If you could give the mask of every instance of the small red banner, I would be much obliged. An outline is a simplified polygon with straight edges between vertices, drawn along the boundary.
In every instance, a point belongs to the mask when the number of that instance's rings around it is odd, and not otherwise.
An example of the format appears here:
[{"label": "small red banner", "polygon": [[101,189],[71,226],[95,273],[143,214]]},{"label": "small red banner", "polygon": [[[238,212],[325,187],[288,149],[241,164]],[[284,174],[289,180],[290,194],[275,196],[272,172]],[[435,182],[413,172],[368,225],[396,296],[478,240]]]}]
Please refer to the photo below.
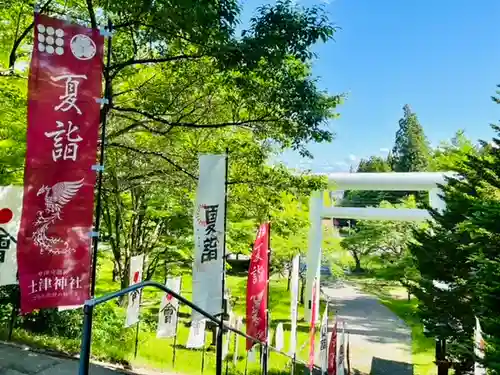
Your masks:
[{"label": "small red banner", "polygon": [[308,365],[310,370],[312,370],[314,366],[315,348],[315,334],[316,330],[315,323],[315,319],[317,312],[316,294],[318,291],[317,279],[315,279],[313,284],[312,295],[312,307],[311,311],[310,332],[310,345],[309,358]]},{"label": "small red banner", "polygon": [[[248,276],[247,285],[246,316],[246,334],[253,337],[263,342],[267,341],[267,296],[268,290],[267,286],[269,274],[269,269],[268,271],[270,224],[266,223],[260,226],[254,246],[251,258]],[[246,347],[249,351],[255,343],[251,340],[247,339]]]},{"label": "small red banner", "polygon": [[103,38],[98,31],[37,14],[34,25],[34,44],[29,76],[27,145],[22,218],[18,239],[18,261],[21,296],[21,312],[26,313],[38,309],[81,304],[89,297],[90,273],[90,233],[92,229],[94,186],[97,173],[91,169],[96,162],[98,131],[100,120],[100,104],[95,100],[101,97]]},{"label": "small red banner", "polygon": [[329,344],[328,355],[328,375],[336,375],[337,369],[336,363],[337,341],[337,321],[335,321],[335,322],[331,336],[331,339]]}]

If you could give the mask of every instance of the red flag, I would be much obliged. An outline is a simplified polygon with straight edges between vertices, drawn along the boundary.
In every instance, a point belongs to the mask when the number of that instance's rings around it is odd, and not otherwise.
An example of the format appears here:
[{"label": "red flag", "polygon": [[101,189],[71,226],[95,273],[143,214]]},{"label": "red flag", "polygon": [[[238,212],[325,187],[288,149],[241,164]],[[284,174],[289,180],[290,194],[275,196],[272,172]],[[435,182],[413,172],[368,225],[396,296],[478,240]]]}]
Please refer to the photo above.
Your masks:
[{"label": "red flag", "polygon": [[336,375],[337,370],[336,366],[337,362],[336,362],[337,340],[337,321],[335,321],[335,322],[332,333],[328,351],[328,375]]},{"label": "red flag", "polygon": [[315,279],[313,284],[312,297],[311,321],[310,322],[310,340],[309,363],[309,369],[312,371],[314,365],[315,345],[315,320],[317,308],[316,298],[317,288],[317,279]]},{"label": "red flag", "polygon": [[100,119],[100,104],[95,100],[101,98],[103,39],[98,30],[93,30],[36,13],[34,27],[34,45],[29,76],[27,145],[22,218],[18,239],[18,260],[21,297],[21,312],[28,313],[35,309],[81,304],[89,298],[90,254],[94,188],[96,172],[91,169],[96,162],[98,131]]},{"label": "red flag", "polygon": [[[270,223],[265,223],[260,226],[254,246],[251,258],[248,276],[247,285],[246,316],[246,332],[248,335],[256,338],[263,342],[267,341],[267,297],[268,267],[269,237]],[[251,340],[247,339],[247,350],[250,350],[255,343]]]}]

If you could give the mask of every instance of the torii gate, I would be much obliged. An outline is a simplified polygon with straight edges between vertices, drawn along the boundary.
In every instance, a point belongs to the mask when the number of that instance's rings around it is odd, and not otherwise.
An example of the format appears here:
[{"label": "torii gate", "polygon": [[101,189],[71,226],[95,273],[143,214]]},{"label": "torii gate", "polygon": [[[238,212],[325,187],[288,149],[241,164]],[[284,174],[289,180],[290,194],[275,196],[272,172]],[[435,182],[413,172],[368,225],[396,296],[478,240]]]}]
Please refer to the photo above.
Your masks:
[{"label": "torii gate", "polygon": [[[324,191],[316,191],[311,196],[309,206],[310,227],[309,238],[309,247],[307,257],[306,286],[305,293],[305,319],[309,322],[312,305],[312,286],[315,279],[320,283],[321,248],[322,240],[322,218],[373,220],[424,221],[432,218],[427,210],[421,209],[382,208],[334,207],[325,207],[323,200],[324,196]],[[402,173],[391,172],[387,173],[343,173],[317,174],[328,177],[329,191],[357,190],[362,191],[429,191],[430,206],[438,210],[444,209],[445,204],[439,196],[440,190],[438,186],[446,183],[445,177],[452,177],[456,175],[451,172],[414,172]],[[316,293],[316,303],[319,303],[319,293]]]}]

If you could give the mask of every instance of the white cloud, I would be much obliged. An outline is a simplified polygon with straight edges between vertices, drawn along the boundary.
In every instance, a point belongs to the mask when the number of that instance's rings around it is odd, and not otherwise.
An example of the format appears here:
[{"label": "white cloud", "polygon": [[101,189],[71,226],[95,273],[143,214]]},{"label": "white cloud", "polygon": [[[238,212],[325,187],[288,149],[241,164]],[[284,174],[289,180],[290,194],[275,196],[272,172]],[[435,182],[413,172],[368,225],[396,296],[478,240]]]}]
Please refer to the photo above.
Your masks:
[{"label": "white cloud", "polygon": [[334,163],[336,166],[341,167],[347,167],[348,165],[349,164],[344,161],[338,161]]},{"label": "white cloud", "polygon": [[351,161],[355,161],[357,160],[357,156],[353,154],[350,154],[348,157],[349,160]]},{"label": "white cloud", "polygon": [[387,154],[390,152],[389,148],[381,148],[379,149],[380,153]]}]

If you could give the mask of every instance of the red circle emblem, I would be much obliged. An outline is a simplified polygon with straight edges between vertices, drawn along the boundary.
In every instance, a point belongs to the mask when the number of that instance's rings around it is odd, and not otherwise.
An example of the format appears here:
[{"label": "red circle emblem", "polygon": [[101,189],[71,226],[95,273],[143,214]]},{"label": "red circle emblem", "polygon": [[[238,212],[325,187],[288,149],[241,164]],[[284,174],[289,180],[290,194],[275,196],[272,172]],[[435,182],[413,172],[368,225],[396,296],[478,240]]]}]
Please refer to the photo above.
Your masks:
[{"label": "red circle emblem", "polygon": [[12,220],[13,216],[13,211],[8,208],[2,208],[4,209],[0,209],[0,224],[6,224],[10,222]]},{"label": "red circle emblem", "polygon": [[139,279],[139,271],[136,271],[134,274],[133,278],[133,282],[136,283],[138,283]]}]

